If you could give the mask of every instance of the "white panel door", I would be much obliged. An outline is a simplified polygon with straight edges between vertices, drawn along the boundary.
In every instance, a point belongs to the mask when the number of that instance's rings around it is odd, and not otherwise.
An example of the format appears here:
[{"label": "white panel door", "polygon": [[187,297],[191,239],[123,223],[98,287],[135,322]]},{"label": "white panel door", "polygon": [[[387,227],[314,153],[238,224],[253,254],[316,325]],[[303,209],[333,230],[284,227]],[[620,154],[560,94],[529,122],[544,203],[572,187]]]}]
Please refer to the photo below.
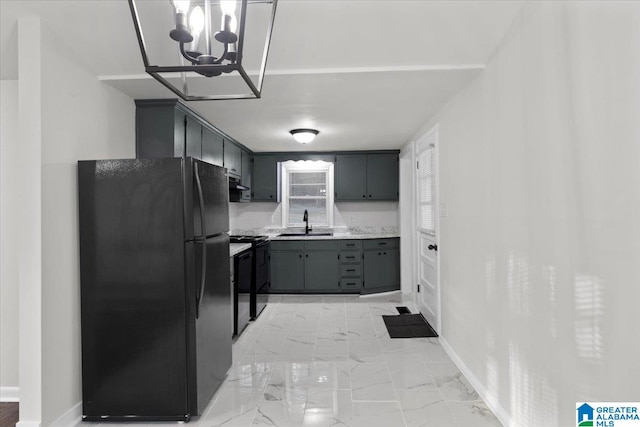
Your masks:
[{"label": "white panel door", "polygon": [[439,314],[439,299],[438,246],[437,165],[437,152],[438,132],[436,126],[419,140],[417,144],[417,230],[418,240],[417,238],[418,272],[419,286],[416,300],[420,311],[435,330],[440,333]]}]

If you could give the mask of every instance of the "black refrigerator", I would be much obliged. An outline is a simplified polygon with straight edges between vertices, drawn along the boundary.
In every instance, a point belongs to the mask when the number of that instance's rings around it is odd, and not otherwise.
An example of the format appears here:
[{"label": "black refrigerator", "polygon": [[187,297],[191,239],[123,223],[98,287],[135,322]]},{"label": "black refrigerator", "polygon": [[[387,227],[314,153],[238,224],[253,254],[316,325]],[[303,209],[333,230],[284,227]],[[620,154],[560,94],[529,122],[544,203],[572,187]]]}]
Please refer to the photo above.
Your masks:
[{"label": "black refrigerator", "polygon": [[81,296],[82,375],[83,419],[89,421],[189,421],[191,417],[200,415],[223,380],[231,364],[231,303],[229,247],[228,184],[225,169],[191,158],[78,161]]}]

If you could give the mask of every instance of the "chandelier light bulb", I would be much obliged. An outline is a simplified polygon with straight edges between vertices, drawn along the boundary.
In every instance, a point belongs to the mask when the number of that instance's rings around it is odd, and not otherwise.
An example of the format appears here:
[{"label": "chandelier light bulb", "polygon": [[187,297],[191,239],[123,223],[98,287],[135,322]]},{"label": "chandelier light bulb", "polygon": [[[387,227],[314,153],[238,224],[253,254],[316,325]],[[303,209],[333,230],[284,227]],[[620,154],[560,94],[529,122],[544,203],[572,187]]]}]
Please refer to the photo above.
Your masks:
[{"label": "chandelier light bulb", "polygon": [[176,11],[176,13],[180,13],[186,15],[189,9],[190,4],[190,0],[173,0],[173,4]]},{"label": "chandelier light bulb", "polygon": [[237,34],[237,29],[238,23],[235,14],[232,14],[231,17],[229,24],[229,29],[232,33]]},{"label": "chandelier light bulb", "polygon": [[190,15],[189,21],[189,25],[192,36],[196,36],[200,34],[204,28],[205,21],[204,12],[200,6],[196,6],[192,11]]},{"label": "chandelier light bulb", "polygon": [[236,0],[221,0],[220,4],[221,10],[223,15],[226,15],[233,16],[235,12],[236,8]]},{"label": "chandelier light bulb", "polygon": [[295,129],[290,131],[290,133],[298,143],[305,144],[309,143],[315,139],[316,135],[318,135],[319,131],[314,129]]}]

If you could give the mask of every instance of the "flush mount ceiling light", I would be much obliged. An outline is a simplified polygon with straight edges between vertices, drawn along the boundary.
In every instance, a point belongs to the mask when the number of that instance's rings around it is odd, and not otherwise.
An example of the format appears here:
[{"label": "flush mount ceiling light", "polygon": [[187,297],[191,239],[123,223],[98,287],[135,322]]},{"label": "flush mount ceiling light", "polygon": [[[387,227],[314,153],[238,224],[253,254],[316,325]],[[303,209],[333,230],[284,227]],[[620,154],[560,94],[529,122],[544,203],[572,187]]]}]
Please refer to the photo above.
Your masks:
[{"label": "flush mount ceiling light", "polygon": [[290,133],[298,143],[305,144],[309,143],[315,139],[316,135],[318,135],[319,131],[314,129],[294,129],[290,131]]},{"label": "flush mount ceiling light", "polygon": [[[277,0],[170,0],[156,1],[128,0],[146,72],[184,100],[250,99],[260,98],[276,8]],[[250,28],[245,26],[246,22],[250,22]]]}]

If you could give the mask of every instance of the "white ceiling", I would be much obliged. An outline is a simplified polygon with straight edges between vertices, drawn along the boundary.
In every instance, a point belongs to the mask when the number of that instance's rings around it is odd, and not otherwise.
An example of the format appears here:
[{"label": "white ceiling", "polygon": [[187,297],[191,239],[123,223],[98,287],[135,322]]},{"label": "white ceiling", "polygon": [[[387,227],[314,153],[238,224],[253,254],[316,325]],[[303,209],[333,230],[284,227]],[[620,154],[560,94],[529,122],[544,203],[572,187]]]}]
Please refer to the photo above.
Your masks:
[{"label": "white ceiling", "polygon": [[[279,0],[262,97],[258,100],[212,101],[191,102],[190,106],[228,134],[255,151],[336,150],[399,148],[480,71],[519,11],[522,3],[518,1],[340,0]],[[128,6],[127,0],[17,1],[0,0],[0,70],[2,79],[17,79],[17,18],[31,15],[40,16],[62,43],[94,73],[110,85],[135,99],[176,97],[170,92],[145,74]],[[287,131],[297,127],[314,127],[321,133],[312,144],[302,146],[294,142]]]}]

